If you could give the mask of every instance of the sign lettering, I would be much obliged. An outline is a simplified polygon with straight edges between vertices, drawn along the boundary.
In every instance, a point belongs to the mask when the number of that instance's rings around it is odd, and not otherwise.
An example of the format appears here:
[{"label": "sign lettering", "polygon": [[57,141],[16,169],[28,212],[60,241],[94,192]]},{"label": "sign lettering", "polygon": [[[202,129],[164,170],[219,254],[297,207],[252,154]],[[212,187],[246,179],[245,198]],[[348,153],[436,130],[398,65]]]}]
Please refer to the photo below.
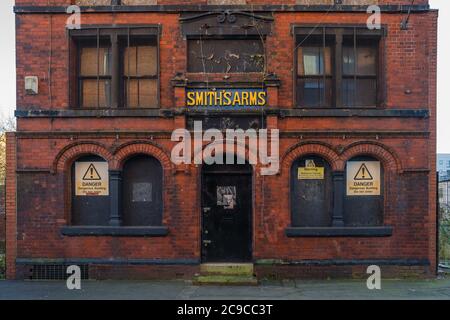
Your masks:
[{"label": "sign lettering", "polygon": [[227,108],[225,107],[238,108],[261,107],[267,105],[267,94],[265,90],[261,89],[205,89],[188,89],[187,92],[186,100],[187,107],[214,107]]},{"label": "sign lettering", "polygon": [[75,184],[76,188],[75,193],[76,196],[109,196],[109,183],[108,164],[105,162],[75,162]]},{"label": "sign lettering", "polygon": [[351,161],[347,163],[347,196],[377,196],[381,194],[381,183],[380,162],[376,161]]}]

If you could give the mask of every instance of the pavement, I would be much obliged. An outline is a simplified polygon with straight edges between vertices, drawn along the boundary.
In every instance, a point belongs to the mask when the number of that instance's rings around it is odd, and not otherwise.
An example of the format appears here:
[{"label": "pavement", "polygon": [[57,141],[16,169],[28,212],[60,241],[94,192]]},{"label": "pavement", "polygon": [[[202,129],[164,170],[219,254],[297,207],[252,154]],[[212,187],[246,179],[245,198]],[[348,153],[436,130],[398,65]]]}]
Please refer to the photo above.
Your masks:
[{"label": "pavement", "polygon": [[322,281],[306,280],[262,281],[259,286],[196,286],[187,281],[82,281],[80,290],[68,290],[65,282],[57,281],[0,281],[0,300],[141,300],[296,300],[313,300],[318,299],[333,300],[337,299],[352,300],[375,300],[384,299],[391,300],[395,299],[406,300],[412,299],[419,300],[445,300],[450,299],[450,278],[427,280],[382,280],[380,290],[367,290],[366,280],[326,280]]}]

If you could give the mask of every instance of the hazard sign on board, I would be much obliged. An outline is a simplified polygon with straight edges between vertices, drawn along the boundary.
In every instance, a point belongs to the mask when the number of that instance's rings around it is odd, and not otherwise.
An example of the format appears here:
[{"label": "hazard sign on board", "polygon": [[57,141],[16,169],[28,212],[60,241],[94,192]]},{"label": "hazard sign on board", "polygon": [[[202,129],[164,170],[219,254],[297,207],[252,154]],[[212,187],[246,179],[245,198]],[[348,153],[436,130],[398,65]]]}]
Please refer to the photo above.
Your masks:
[{"label": "hazard sign on board", "polygon": [[380,161],[349,161],[347,164],[347,196],[377,196],[381,194],[380,185],[381,187],[381,182]]},{"label": "hazard sign on board", "polygon": [[108,164],[105,162],[75,162],[75,182],[76,186],[75,195],[78,196],[109,196],[109,183]]},{"label": "hazard sign on board", "polygon": [[314,161],[315,160],[305,160],[305,167],[299,167],[298,170],[298,179],[301,180],[323,180],[324,178],[324,167],[317,167]]}]

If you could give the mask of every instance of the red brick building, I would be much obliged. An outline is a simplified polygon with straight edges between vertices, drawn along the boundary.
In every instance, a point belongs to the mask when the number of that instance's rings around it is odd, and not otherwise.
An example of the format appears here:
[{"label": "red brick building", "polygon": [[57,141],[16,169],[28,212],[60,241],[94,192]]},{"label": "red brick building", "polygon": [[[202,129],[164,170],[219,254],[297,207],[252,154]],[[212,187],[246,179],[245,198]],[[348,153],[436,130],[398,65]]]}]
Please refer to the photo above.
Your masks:
[{"label": "red brick building", "polygon": [[[293,0],[276,1],[256,0],[125,0],[79,1],[63,0],[16,0],[17,52],[17,133],[8,134],[7,210],[7,278],[55,278],[65,265],[80,264],[87,278],[190,278],[207,262],[252,262],[257,276],[309,277],[358,276],[365,274],[368,265],[380,265],[383,276],[434,275],[436,266],[436,185],[435,176],[437,11],[429,9],[428,1],[390,0],[371,1]],[[249,165],[249,148],[243,156],[248,164],[235,165],[175,164],[171,159],[173,130],[184,128],[192,132],[194,121],[202,121],[203,129],[279,129],[280,168],[276,175],[261,175],[262,164]],[[66,21],[77,23],[76,15],[70,19],[66,9],[73,4],[81,5],[81,28],[69,29]],[[382,11],[379,29],[366,21],[377,22],[366,9],[375,2]]]}]

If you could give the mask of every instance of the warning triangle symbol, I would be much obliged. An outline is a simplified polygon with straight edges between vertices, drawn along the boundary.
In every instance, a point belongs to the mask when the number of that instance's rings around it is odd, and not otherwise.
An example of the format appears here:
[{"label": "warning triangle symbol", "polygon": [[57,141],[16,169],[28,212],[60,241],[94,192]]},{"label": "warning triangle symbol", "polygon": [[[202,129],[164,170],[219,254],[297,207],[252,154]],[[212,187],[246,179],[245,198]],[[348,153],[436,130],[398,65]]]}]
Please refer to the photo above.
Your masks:
[{"label": "warning triangle symbol", "polygon": [[101,178],[99,174],[94,165],[94,164],[91,163],[83,177],[83,180],[86,181],[96,181],[101,180]]},{"label": "warning triangle symbol", "polygon": [[373,180],[373,178],[365,163],[363,163],[356,174],[354,178],[354,180],[363,180],[367,181],[369,180]]}]

